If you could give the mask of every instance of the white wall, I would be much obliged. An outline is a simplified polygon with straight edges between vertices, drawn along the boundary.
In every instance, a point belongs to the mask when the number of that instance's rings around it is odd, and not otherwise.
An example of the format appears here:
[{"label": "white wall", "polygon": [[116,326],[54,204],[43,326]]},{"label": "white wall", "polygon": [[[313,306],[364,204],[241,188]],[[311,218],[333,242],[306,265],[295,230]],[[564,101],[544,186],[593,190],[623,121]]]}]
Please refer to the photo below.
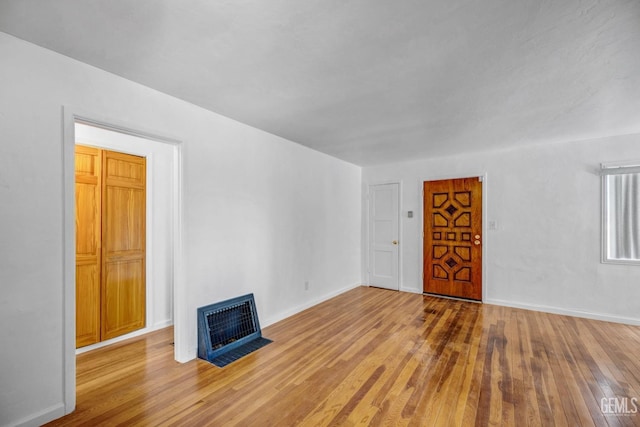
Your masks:
[{"label": "white wall", "polygon": [[[361,172],[359,168],[242,124],[52,52],[0,33],[0,176],[0,324],[5,325],[0,332],[0,425],[40,424],[64,413],[67,349],[63,348],[63,239],[63,175],[62,106],[69,106],[135,129],[148,130],[182,140],[184,233],[182,240],[186,323],[176,318],[176,328],[186,338],[189,355],[196,356],[196,307],[247,292],[255,292],[261,322],[265,325],[360,283],[361,209],[360,198]],[[310,290],[304,291],[304,280],[310,280]]]},{"label": "white wall", "polygon": [[[484,189],[486,208],[484,239],[486,278],[484,285],[485,302],[640,324],[640,266],[600,264],[600,179],[597,173],[600,163],[629,159],[640,159],[640,135],[627,135],[576,142],[557,143],[533,146],[522,149],[474,154],[363,168],[363,192],[369,184],[391,180],[401,180],[403,191],[401,250],[403,254],[402,289],[421,293],[422,285],[422,182],[426,180],[487,174]],[[486,230],[487,220],[497,220],[498,230]],[[408,209],[417,213],[412,219],[407,218]],[[363,264],[366,268],[366,248],[363,248]],[[368,215],[363,204],[363,220]]]},{"label": "white wall", "polygon": [[[174,188],[173,175],[174,148],[172,145],[121,133],[107,130],[79,123],[75,127],[76,143],[84,145],[93,146],[146,157],[147,161],[147,208],[146,213],[147,221],[146,282],[147,286],[146,301],[146,324],[144,329],[137,332],[147,332],[173,324],[173,312],[172,308],[173,290],[173,214],[172,194]],[[125,337],[132,336],[128,333]]]}]

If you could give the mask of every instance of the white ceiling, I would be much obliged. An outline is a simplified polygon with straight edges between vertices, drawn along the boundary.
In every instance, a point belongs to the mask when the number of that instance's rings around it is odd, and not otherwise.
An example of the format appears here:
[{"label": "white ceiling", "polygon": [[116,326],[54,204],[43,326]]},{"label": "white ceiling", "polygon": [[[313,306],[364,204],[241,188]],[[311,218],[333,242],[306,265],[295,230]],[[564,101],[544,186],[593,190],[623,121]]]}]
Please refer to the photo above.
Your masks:
[{"label": "white ceiling", "polygon": [[0,0],[0,30],[256,127],[362,166],[426,157],[545,142],[564,141],[640,131],[640,0],[625,0],[233,0]]}]

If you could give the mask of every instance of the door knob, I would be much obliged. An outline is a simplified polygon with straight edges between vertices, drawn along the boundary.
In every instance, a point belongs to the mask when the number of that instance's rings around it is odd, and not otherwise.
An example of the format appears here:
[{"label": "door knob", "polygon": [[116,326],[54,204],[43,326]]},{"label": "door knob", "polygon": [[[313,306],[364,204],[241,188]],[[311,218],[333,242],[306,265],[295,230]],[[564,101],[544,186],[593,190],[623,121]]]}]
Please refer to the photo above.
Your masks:
[{"label": "door knob", "polygon": [[481,242],[479,240],[475,240],[474,243],[475,245],[479,245]]},{"label": "door knob", "polygon": [[392,243],[393,245],[397,245],[398,243],[398,241],[397,240],[393,240]]}]

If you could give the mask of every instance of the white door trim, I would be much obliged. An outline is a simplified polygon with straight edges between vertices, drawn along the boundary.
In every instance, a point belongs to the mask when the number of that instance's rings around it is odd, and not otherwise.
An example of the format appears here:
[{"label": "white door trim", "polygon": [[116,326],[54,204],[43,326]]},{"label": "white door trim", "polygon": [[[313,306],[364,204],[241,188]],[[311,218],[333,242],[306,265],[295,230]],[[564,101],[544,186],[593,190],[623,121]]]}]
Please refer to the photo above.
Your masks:
[{"label": "white door trim", "polygon": [[63,237],[63,384],[65,414],[71,413],[75,409],[76,399],[75,314],[75,171],[74,167],[75,133],[75,123],[82,123],[109,130],[169,144],[174,147],[174,157],[173,228],[173,293],[174,323],[175,359],[179,361],[187,361],[186,338],[180,332],[178,325],[182,325],[185,317],[183,301],[186,300],[183,269],[182,240],[183,233],[182,208],[183,183],[182,178],[182,140],[175,138],[161,135],[157,132],[140,130],[139,126],[124,124],[120,121],[68,106],[62,106],[63,134],[62,155],[63,177],[63,221],[62,225]]},{"label": "white door trim", "polygon": [[[490,242],[490,237],[487,232],[487,227],[488,221],[487,217],[488,203],[488,173],[484,172],[476,172],[452,174],[426,176],[420,179],[418,187],[420,204],[419,214],[421,231],[421,235],[424,236],[424,181],[432,181],[450,179],[461,179],[465,178],[478,177],[482,179],[482,273],[482,303],[487,299],[488,278],[487,257],[487,252]],[[420,238],[420,249],[419,247],[421,272],[420,277],[423,278],[424,270],[424,237]],[[422,279],[420,286],[420,293],[423,293],[424,285],[424,279]]]},{"label": "white door trim", "polygon": [[366,270],[365,274],[367,286],[371,286],[371,210],[371,187],[376,186],[390,184],[398,184],[398,234],[399,238],[398,251],[398,290],[403,290],[403,276],[402,272],[403,262],[403,253],[402,249],[403,245],[403,239],[402,210],[403,203],[402,180],[385,180],[381,181],[376,181],[367,184],[365,200],[366,200],[366,227],[365,252]]}]

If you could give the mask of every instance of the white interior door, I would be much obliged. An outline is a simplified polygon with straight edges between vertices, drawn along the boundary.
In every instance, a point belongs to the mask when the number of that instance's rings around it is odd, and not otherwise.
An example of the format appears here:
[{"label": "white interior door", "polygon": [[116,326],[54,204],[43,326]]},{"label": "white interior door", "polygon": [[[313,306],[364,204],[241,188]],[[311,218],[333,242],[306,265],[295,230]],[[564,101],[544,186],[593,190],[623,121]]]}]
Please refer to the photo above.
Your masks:
[{"label": "white interior door", "polygon": [[369,206],[369,284],[373,286],[399,290],[399,183],[391,183],[392,184],[370,185],[369,190],[370,201]]}]

